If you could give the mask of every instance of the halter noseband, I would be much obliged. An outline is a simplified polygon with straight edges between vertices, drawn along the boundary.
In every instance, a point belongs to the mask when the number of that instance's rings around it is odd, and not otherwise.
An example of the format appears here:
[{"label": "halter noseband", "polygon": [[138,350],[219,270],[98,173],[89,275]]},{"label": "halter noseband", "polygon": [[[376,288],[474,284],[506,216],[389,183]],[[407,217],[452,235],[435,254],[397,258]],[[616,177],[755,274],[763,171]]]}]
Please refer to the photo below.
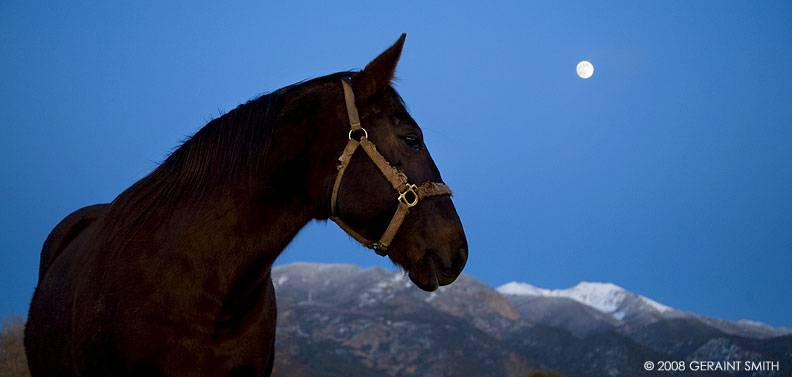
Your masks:
[{"label": "halter noseband", "polygon": [[[338,173],[335,180],[331,198],[330,219],[337,223],[342,229],[364,246],[372,249],[379,255],[384,256],[388,254],[387,249],[395,236],[410,208],[418,204],[419,200],[431,196],[451,195],[452,193],[449,187],[442,183],[432,182],[427,182],[419,186],[408,183],[408,179],[403,172],[391,166],[382,154],[378,152],[374,144],[368,140],[367,132],[361,125],[355,102],[354,92],[347,78],[342,80],[347,112],[350,124],[349,141],[339,158]],[[343,175],[358,147],[362,148],[398,193],[397,200],[398,206],[394,215],[380,240],[376,242],[372,242],[343,222],[336,214],[338,194]],[[354,139],[352,134],[360,134],[359,140]]]}]

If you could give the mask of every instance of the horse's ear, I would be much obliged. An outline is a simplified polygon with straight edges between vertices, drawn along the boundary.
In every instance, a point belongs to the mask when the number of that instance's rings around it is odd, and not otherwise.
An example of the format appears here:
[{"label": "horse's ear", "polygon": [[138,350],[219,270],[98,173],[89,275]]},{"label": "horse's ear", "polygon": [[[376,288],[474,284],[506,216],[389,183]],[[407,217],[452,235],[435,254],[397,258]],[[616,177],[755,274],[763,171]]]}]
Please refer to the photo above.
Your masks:
[{"label": "horse's ear", "polygon": [[395,43],[367,65],[361,72],[353,77],[352,80],[357,96],[362,100],[367,99],[382,90],[389,85],[394,76],[395,70],[407,35],[403,33]]}]

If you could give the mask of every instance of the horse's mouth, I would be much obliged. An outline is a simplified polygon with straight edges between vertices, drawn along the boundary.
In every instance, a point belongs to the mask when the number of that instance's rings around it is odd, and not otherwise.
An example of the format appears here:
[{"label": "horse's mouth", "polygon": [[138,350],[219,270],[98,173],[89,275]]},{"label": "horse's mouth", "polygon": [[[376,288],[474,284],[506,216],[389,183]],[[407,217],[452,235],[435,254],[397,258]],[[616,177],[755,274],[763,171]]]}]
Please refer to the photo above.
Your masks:
[{"label": "horse's mouth", "polygon": [[409,276],[412,282],[421,289],[428,292],[432,292],[438,289],[439,286],[444,286],[452,283],[458,277],[459,272],[454,273],[445,269],[438,269],[439,264],[436,256],[432,253],[428,253],[422,260],[422,263],[414,266],[409,271]]}]

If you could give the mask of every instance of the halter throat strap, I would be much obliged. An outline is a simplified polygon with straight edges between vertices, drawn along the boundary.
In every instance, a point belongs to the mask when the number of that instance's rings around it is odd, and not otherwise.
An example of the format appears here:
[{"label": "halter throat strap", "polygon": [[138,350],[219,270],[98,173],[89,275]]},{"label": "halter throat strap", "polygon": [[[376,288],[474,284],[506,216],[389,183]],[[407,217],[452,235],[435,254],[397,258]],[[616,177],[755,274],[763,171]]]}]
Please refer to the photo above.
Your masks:
[{"label": "halter throat strap", "polygon": [[[368,139],[367,133],[361,124],[355,102],[354,92],[348,79],[342,79],[346,107],[350,125],[349,140],[338,160],[338,172],[334,184],[331,197],[330,219],[337,223],[342,229],[364,246],[373,249],[378,255],[385,256],[389,254],[387,250],[409,211],[409,209],[417,205],[421,199],[433,196],[452,195],[450,188],[442,183],[428,182],[419,186],[409,183],[405,173],[391,166],[385,158]],[[358,148],[362,148],[398,194],[396,198],[398,205],[395,213],[385,231],[378,241],[371,241],[353,229],[336,215],[338,194],[344,173]],[[359,135],[359,139],[354,139],[355,135]]]}]

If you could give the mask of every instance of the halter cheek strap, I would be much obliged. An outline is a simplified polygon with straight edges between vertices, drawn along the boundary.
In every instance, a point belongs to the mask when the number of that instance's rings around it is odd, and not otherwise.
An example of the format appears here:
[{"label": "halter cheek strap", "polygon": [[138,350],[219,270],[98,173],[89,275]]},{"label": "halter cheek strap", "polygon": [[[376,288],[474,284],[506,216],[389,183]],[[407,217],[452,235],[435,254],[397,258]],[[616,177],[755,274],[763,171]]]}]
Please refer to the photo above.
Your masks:
[{"label": "halter cheek strap", "polygon": [[[338,173],[335,180],[332,192],[331,201],[330,219],[337,223],[341,228],[365,247],[373,249],[378,255],[386,256],[388,248],[409,211],[409,209],[417,205],[421,199],[433,196],[452,195],[450,188],[442,183],[428,182],[419,186],[409,183],[405,173],[391,166],[382,154],[378,152],[374,144],[368,140],[367,132],[361,125],[355,102],[354,93],[348,79],[342,79],[342,85],[344,92],[346,107],[350,123],[349,140],[347,144],[339,158]],[[369,240],[346,224],[336,215],[338,192],[342,181],[343,175],[351,160],[353,155],[359,147],[363,149],[398,194],[396,198],[398,205],[395,213],[384,233],[378,241],[374,242]],[[354,138],[355,133],[360,136],[359,141]]]}]

